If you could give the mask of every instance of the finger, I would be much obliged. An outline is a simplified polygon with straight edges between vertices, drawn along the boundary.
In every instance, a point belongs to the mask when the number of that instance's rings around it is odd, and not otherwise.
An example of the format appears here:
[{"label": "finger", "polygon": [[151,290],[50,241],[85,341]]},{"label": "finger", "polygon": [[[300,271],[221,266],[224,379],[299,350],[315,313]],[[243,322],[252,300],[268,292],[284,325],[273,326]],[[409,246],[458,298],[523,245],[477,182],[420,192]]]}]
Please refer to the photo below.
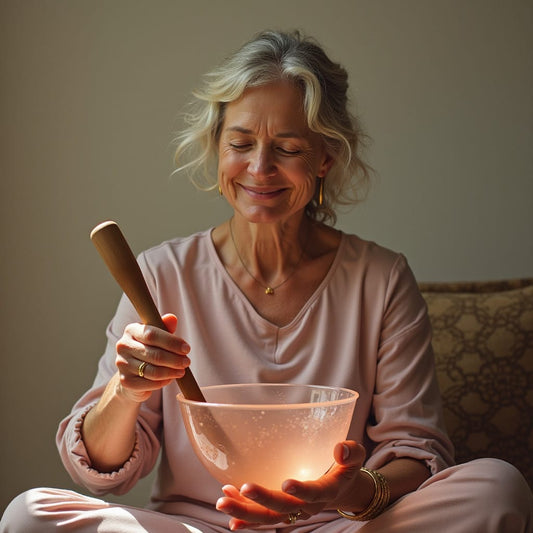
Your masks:
[{"label": "finger", "polygon": [[178,320],[175,314],[166,314],[162,316],[163,323],[164,323],[167,330],[171,333],[175,333],[177,326]]},{"label": "finger", "polygon": [[170,380],[183,377],[186,367],[190,364],[190,360],[185,356],[179,356],[167,354],[163,355],[143,348],[127,350],[117,347],[117,353],[115,363],[120,374],[124,378],[128,380],[141,380],[158,381],[170,379]]},{"label": "finger", "polygon": [[166,386],[175,380],[176,378],[157,380],[150,380],[129,374],[124,375],[119,372],[119,377],[122,388],[137,392],[152,392],[160,389]]},{"label": "finger", "polygon": [[293,512],[302,508],[307,504],[307,502],[288,493],[280,491],[271,490],[256,484],[248,483],[241,487],[240,495],[260,505],[273,510],[283,515]]},{"label": "finger", "polygon": [[355,466],[359,468],[363,465],[366,455],[366,451],[362,445],[354,441],[344,441],[336,445],[334,449],[334,456],[336,463],[345,466]]},{"label": "finger", "polygon": [[330,474],[331,471],[326,474],[317,480],[303,482],[291,479],[286,481],[282,484],[282,488],[285,493],[289,494],[305,503],[308,510],[312,509],[317,512],[319,508],[335,498],[338,492],[338,483],[336,478]]},{"label": "finger", "polygon": [[281,522],[286,518],[286,515],[281,514],[260,505],[239,495],[235,498],[226,496],[219,498],[216,503],[216,509],[232,517],[232,522],[235,526],[238,522],[240,528],[246,524],[245,528],[253,525],[266,524],[273,524]]},{"label": "finger", "polygon": [[349,482],[359,470],[363,463],[366,455],[364,447],[355,441],[344,441],[335,446],[333,456],[334,454],[335,463],[326,474],[316,480],[304,482],[291,479],[285,481],[282,485],[282,490],[310,503],[321,502],[328,503],[336,498],[343,483]]},{"label": "finger", "polygon": [[227,496],[231,498],[240,499],[241,495],[239,491],[235,486],[231,485],[227,484],[229,485],[224,485],[222,488],[223,493]]},{"label": "finger", "polygon": [[[260,526],[277,524],[283,522],[293,524],[290,520],[292,513],[278,513],[254,503],[245,503],[246,500],[237,494],[237,499],[229,498],[220,498],[216,504],[216,508],[220,511],[231,516],[229,526],[231,530],[246,529],[252,529]],[[294,515],[296,520],[307,520],[311,515],[300,509],[293,511],[292,515]]]},{"label": "finger", "polygon": [[233,531],[245,529],[253,529],[257,528],[263,524],[257,523],[252,523],[242,520],[234,518],[231,518],[229,522],[229,528],[232,532]]},{"label": "finger", "polygon": [[[257,488],[267,492],[276,492],[274,491],[269,491],[258,485],[246,484],[239,490],[235,487],[231,485],[225,485],[222,489],[225,495],[217,501],[216,508],[221,511],[233,517],[229,523],[234,525],[236,529],[255,527],[262,524],[274,524],[282,522],[287,519],[289,511],[280,513],[271,507],[270,503],[266,506],[245,496],[247,488],[250,494]],[[291,511],[298,512],[293,510],[300,508],[296,507],[291,509]],[[302,502],[297,501],[298,505]],[[308,518],[307,513],[304,517]]]},{"label": "finger", "polygon": [[[177,353],[174,351],[169,351],[163,347],[156,346],[144,343],[143,341],[129,335],[129,333],[124,335],[116,344],[116,351],[118,356],[122,357],[120,363],[122,366],[127,365],[132,373],[134,374],[140,362],[145,361],[155,366],[159,366],[182,370],[190,365],[190,359],[182,353]],[[116,363],[119,364],[118,358]]]},{"label": "finger", "polygon": [[157,382],[178,379],[183,377],[185,373],[185,370],[181,368],[173,368],[166,366],[155,365],[146,361],[132,360],[131,363],[132,368],[131,373],[127,372],[129,376],[137,381],[146,381]]},{"label": "finger", "polygon": [[159,367],[140,359],[138,353],[134,352],[135,356],[130,355],[127,351],[126,354],[117,353],[115,362],[122,386],[137,391],[151,391],[160,389],[176,379],[182,378],[186,370],[167,367]]},{"label": "finger", "polygon": [[190,346],[180,337],[162,329],[153,326],[136,323],[125,326],[125,336],[129,336],[133,339],[145,345],[163,349],[165,351],[181,355],[187,355],[190,351]]}]

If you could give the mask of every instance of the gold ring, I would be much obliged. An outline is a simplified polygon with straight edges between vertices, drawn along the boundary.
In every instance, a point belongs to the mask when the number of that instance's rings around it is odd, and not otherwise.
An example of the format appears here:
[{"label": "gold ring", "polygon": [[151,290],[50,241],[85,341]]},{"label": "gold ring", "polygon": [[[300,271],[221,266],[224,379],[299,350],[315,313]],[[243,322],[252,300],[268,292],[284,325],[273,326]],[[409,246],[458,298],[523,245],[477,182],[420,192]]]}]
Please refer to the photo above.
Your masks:
[{"label": "gold ring", "polygon": [[148,363],[146,361],[142,361],[144,362],[141,362],[138,368],[138,376],[142,378],[144,377],[144,370]]},{"label": "gold ring", "polygon": [[299,512],[293,513],[289,513],[288,516],[288,522],[291,526],[292,525],[302,516],[303,512],[302,510],[297,511]]}]

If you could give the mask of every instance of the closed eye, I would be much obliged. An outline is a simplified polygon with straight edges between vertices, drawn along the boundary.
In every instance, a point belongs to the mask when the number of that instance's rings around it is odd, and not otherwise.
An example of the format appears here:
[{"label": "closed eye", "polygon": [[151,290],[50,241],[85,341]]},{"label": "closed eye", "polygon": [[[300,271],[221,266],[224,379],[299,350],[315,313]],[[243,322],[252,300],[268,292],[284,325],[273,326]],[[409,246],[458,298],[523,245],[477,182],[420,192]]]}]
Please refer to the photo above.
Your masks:
[{"label": "closed eye", "polygon": [[285,155],[297,155],[301,153],[301,150],[290,150],[282,147],[278,147],[278,151]]},{"label": "closed eye", "polygon": [[234,149],[239,151],[243,151],[248,149],[252,146],[251,145],[250,143],[242,143],[244,144],[236,143],[230,143],[230,147]]}]

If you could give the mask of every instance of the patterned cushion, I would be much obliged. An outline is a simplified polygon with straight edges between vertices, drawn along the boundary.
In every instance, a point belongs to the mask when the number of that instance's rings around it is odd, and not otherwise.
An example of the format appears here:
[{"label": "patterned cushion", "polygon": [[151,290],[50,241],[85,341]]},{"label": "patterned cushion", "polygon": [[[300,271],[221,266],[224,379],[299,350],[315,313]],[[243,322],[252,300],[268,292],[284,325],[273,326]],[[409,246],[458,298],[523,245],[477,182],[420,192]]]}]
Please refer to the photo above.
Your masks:
[{"label": "patterned cushion", "polygon": [[480,457],[496,457],[506,460],[519,468],[533,488],[533,279],[496,282],[456,283],[421,283],[420,288],[427,303],[433,330],[433,340],[438,378],[443,398],[445,420],[449,434],[456,447],[457,462],[461,462]]}]

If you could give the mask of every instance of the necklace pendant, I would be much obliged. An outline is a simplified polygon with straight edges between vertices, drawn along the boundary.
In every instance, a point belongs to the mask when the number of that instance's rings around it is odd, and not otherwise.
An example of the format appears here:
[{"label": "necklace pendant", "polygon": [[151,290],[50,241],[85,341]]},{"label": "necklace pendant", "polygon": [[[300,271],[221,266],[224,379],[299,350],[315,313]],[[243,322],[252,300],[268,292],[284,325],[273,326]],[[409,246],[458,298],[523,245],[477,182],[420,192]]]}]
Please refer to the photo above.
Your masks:
[{"label": "necklace pendant", "polygon": [[265,292],[266,295],[272,295],[274,294],[274,290],[270,287],[266,287]]}]

